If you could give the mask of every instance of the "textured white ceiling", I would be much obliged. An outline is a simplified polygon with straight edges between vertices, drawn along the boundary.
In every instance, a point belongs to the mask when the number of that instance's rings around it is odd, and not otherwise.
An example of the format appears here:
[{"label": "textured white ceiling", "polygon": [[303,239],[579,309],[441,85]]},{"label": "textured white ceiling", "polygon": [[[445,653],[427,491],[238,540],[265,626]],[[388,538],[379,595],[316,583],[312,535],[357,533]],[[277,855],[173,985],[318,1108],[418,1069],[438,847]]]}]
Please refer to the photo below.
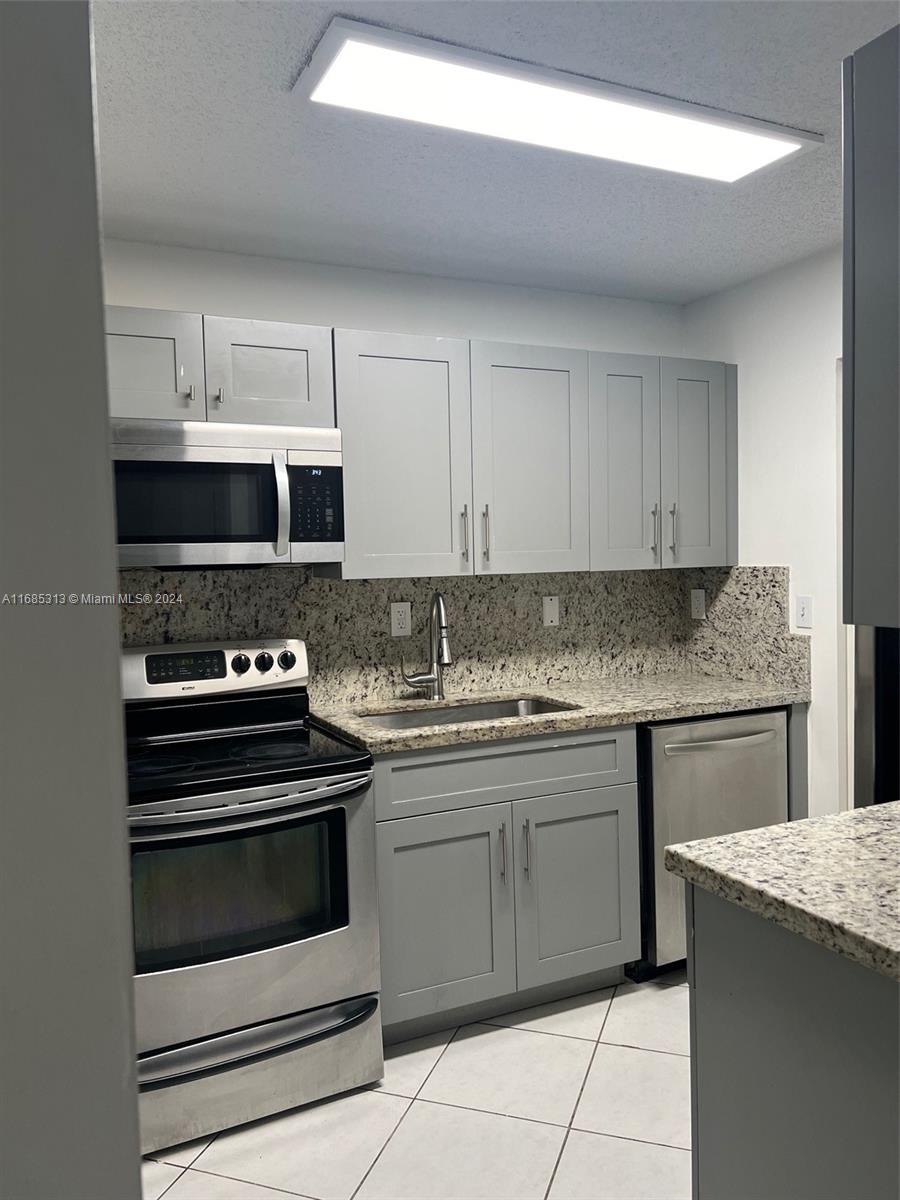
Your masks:
[{"label": "textured white ceiling", "polygon": [[[711,0],[580,0],[427,0],[334,4],[248,0],[99,0],[94,4],[103,224],[110,237],[658,300],[688,302],[836,243],[840,237],[840,58],[897,22],[895,2]],[[332,16],[338,14],[823,133],[827,143],[805,156],[730,186],[304,103],[290,88]]]}]

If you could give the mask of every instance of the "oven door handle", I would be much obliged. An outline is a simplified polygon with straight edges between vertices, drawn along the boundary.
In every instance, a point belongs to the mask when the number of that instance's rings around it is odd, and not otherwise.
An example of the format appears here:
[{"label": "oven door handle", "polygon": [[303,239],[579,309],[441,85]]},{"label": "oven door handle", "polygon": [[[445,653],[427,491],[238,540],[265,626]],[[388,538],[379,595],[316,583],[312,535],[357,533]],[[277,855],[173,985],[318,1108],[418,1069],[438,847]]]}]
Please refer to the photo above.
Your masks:
[{"label": "oven door handle", "polygon": [[[312,816],[329,811],[334,807],[321,801],[364,789],[371,783],[371,772],[351,779],[324,785],[306,792],[282,795],[259,801],[214,808],[179,810],[154,814],[132,815],[128,817],[129,835],[132,842],[179,838],[251,828],[288,821],[299,816]],[[249,821],[243,817],[267,813]]]},{"label": "oven door handle", "polygon": [[147,1054],[137,1058],[138,1087],[142,1090],[182,1081],[188,1077],[232,1067],[237,1064],[288,1051],[314,1040],[335,1035],[369,1018],[377,1009],[378,997],[369,995],[268,1022],[263,1025],[238,1030],[190,1044]]},{"label": "oven door handle", "polygon": [[286,451],[274,451],[272,455],[272,462],[275,474],[278,520],[276,541],[274,549],[277,556],[283,556],[288,553],[291,521],[291,512],[289,479],[287,467]]}]

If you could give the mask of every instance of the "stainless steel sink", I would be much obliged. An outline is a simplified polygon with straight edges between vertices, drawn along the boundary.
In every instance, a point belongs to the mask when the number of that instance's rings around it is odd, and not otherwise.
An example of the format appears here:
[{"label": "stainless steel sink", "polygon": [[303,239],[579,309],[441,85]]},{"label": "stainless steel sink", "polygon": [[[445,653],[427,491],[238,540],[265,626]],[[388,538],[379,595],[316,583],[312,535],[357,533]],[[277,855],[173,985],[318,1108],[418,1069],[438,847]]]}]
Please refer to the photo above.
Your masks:
[{"label": "stainless steel sink", "polygon": [[507,700],[478,702],[468,704],[441,706],[433,708],[369,714],[360,714],[362,719],[381,728],[394,729],[415,728],[512,717],[519,717],[575,710],[580,706],[532,698],[520,698]]}]

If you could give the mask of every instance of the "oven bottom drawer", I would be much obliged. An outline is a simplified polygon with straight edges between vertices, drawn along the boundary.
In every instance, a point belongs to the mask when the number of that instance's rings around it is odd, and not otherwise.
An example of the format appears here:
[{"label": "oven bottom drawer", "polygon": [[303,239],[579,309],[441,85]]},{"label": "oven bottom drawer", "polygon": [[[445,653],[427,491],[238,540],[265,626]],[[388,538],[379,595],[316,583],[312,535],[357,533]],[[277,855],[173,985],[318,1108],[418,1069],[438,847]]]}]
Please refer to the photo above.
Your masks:
[{"label": "oven bottom drawer", "polygon": [[139,1095],[141,1149],[144,1154],[194,1139],[375,1082],[383,1076],[383,1056],[380,1014],[377,1003],[367,1017],[306,1042],[286,1046],[256,1058],[161,1083],[142,1086]]}]

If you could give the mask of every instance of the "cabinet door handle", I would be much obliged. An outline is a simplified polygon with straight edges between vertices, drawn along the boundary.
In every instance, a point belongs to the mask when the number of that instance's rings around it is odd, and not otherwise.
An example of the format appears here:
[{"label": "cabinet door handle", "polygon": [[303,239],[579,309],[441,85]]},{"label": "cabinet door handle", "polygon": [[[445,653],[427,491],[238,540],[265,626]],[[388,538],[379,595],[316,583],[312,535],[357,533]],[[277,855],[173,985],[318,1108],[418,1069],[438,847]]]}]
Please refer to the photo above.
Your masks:
[{"label": "cabinet door handle", "polygon": [[650,513],[653,527],[651,550],[655,560],[657,558],[659,549],[659,521],[660,511],[659,504],[655,503]]},{"label": "cabinet door handle", "polygon": [[529,879],[531,875],[532,858],[531,851],[531,824],[530,819],[526,819],[523,824],[524,838],[524,875]]},{"label": "cabinet door handle", "polygon": [[485,504],[482,516],[483,520],[484,544],[483,551],[483,555],[486,561],[490,561],[490,524],[489,505]]},{"label": "cabinet door handle", "polygon": [[467,563],[470,557],[469,538],[469,515],[468,504],[465,504],[461,515],[463,524],[463,545],[462,556]]},{"label": "cabinet door handle", "polygon": [[225,403],[225,398],[224,387],[219,387],[216,394],[214,398],[215,402],[220,406]]},{"label": "cabinet door handle", "polygon": [[506,823],[504,822],[500,825],[499,832],[499,836],[501,857],[500,878],[505,884],[507,881],[507,852]]},{"label": "cabinet door handle", "polygon": [[677,551],[677,502],[673,501],[672,507],[669,511],[672,519],[672,540],[669,547],[674,555]]},{"label": "cabinet door handle", "polygon": [[195,402],[196,398],[196,388],[194,384],[190,384],[187,390],[186,395],[189,403]]}]

